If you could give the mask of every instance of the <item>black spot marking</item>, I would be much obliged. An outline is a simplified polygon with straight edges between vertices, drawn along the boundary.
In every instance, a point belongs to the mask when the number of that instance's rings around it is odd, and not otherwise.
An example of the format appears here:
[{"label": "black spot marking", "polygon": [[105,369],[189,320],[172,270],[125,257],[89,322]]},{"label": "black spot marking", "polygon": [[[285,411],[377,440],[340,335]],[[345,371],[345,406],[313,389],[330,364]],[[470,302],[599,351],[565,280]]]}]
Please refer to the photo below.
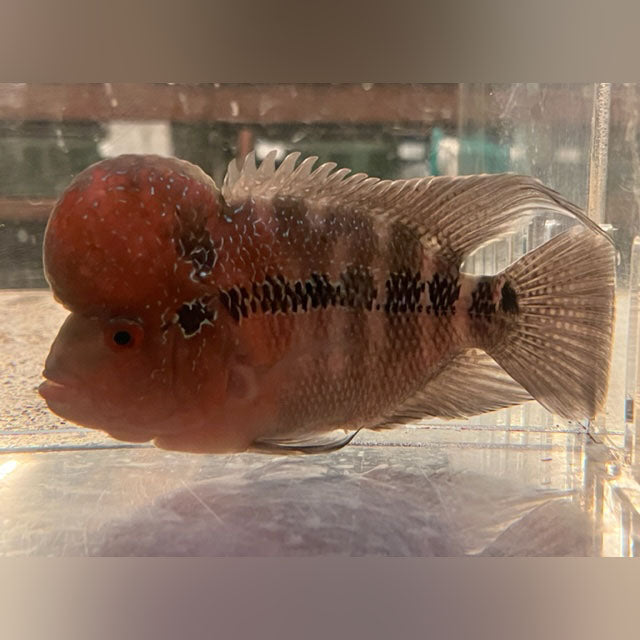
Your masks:
[{"label": "black spot marking", "polygon": [[295,294],[296,297],[299,301],[302,311],[307,311],[308,307],[309,296],[303,285],[302,281],[297,281],[294,286]]},{"label": "black spot marking", "polygon": [[325,274],[312,273],[309,281],[305,283],[307,292],[311,300],[312,307],[317,308],[320,306],[325,309],[332,301],[336,300],[336,294],[333,286]]},{"label": "black spot marking", "polygon": [[471,293],[472,301],[469,307],[468,312],[471,318],[476,318],[480,317],[489,318],[496,312],[496,306],[493,300],[492,292],[491,279],[487,278],[485,279],[480,279],[476,287]]},{"label": "black spot marking", "polygon": [[268,277],[268,279],[272,286],[273,295],[272,304],[272,310],[274,313],[278,311],[285,312],[287,308],[285,284],[285,279],[279,274],[275,279]]},{"label": "black spot marking", "polygon": [[385,312],[395,314],[399,313],[414,312],[418,310],[421,296],[425,288],[425,285],[421,278],[420,272],[413,273],[406,269],[400,272],[392,272],[387,280],[385,284],[386,292],[386,301],[384,307]]},{"label": "black spot marking", "polygon": [[290,282],[280,274],[266,276],[264,283],[253,283],[249,291],[246,287],[233,287],[228,290],[220,292],[220,300],[222,305],[236,321],[256,313],[296,313],[338,305],[350,308],[372,310],[377,296],[377,292],[372,274],[368,269],[361,267],[350,267],[341,274],[339,283],[332,283],[327,274],[312,273],[306,281]]},{"label": "black spot marking", "polygon": [[273,296],[273,288],[269,282],[265,281],[262,285],[262,290],[261,307],[262,311],[266,313],[270,310]]},{"label": "black spot marking", "polygon": [[431,305],[427,307],[427,313],[433,312],[437,316],[445,316],[450,314],[455,315],[455,303],[459,297],[460,289],[457,278],[453,278],[449,276],[436,273],[428,283],[429,298]]},{"label": "black spot marking", "polygon": [[186,337],[190,337],[198,332],[204,322],[212,322],[214,317],[213,312],[207,308],[206,303],[209,299],[203,299],[184,304],[177,310],[178,320],[177,321]]},{"label": "black spot marking", "polygon": [[249,313],[248,302],[249,297],[248,293],[244,287],[240,288],[234,287],[228,291],[228,299],[229,309],[238,314],[248,318]]},{"label": "black spot marking", "polygon": [[517,298],[517,294],[509,282],[505,282],[502,288],[501,293],[500,307],[503,312],[510,313],[519,313],[519,308]]},{"label": "black spot marking", "polygon": [[210,274],[217,260],[217,254],[212,239],[206,226],[206,219],[204,215],[199,215],[197,211],[193,211],[193,220],[189,220],[191,214],[177,208],[176,213],[179,223],[176,241],[180,257],[190,261],[193,266],[191,277],[197,280],[201,280]]}]

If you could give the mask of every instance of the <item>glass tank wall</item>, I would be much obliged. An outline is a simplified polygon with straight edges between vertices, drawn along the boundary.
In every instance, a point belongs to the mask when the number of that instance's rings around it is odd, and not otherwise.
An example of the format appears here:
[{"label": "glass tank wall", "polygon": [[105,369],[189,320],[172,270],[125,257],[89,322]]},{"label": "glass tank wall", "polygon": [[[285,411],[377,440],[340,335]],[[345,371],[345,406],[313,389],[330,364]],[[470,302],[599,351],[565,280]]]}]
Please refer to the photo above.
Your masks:
[{"label": "glass tank wall", "polygon": [[[377,554],[398,555],[640,555],[640,473],[637,398],[640,266],[640,88],[636,85],[465,84],[461,85],[9,85],[0,85],[0,304],[4,320],[0,329],[0,555],[204,555]],[[47,351],[66,313],[51,297],[42,273],[41,250],[44,228],[54,201],[75,174],[101,158],[127,152],[175,155],[198,164],[220,184],[230,160],[254,149],[259,160],[275,148],[280,159],[293,150],[385,178],[512,171],[535,176],[582,207],[613,237],[618,251],[614,353],[606,411],[592,423],[575,423],[551,414],[535,402],[462,421],[425,420],[387,432],[362,431],[349,446],[335,453],[312,456],[272,457],[256,454],[224,456],[170,453],[146,445],[130,445],[75,426],[51,414],[36,392]],[[493,274],[567,227],[566,219],[542,215],[480,249],[464,262],[466,271]]]}]

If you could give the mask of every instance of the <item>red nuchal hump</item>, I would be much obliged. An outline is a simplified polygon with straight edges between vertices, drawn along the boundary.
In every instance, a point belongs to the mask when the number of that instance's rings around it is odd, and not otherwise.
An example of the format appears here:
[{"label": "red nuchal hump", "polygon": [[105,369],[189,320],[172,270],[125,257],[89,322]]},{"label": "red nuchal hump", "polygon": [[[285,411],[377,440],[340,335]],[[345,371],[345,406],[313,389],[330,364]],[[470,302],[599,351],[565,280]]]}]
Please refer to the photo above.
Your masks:
[{"label": "red nuchal hump", "polygon": [[194,261],[189,259],[183,238],[191,238],[208,233],[204,224],[217,209],[218,192],[212,180],[194,165],[174,158],[129,155],[105,160],[91,166],[77,176],[58,201],[49,220],[44,242],[45,271],[54,293],[68,308],[85,313],[100,313],[103,309],[140,312],[147,305],[157,306],[162,301],[180,295],[198,294],[203,285],[190,277],[194,270]]}]

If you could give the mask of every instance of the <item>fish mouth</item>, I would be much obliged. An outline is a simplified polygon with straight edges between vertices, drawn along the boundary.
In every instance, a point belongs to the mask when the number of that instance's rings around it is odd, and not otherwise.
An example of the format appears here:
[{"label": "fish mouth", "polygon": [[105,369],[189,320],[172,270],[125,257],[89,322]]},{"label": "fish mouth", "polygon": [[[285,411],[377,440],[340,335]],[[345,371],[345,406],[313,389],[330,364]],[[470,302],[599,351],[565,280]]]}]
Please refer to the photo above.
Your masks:
[{"label": "fish mouth", "polygon": [[65,400],[71,390],[69,386],[61,382],[49,379],[47,379],[39,385],[38,392],[44,399],[47,403],[52,402],[57,402]]},{"label": "fish mouth", "polygon": [[42,375],[46,378],[38,387],[38,393],[45,401],[49,409],[55,414],[82,427],[101,431],[119,441],[135,443],[149,442],[156,434],[137,428],[111,424],[113,420],[96,420],[94,411],[91,405],[84,400],[80,391],[76,380],[58,375],[54,378],[45,370]]},{"label": "fish mouth", "polygon": [[77,392],[77,381],[68,376],[64,376],[59,374],[55,375],[45,368],[41,375],[46,379],[38,386],[38,393],[48,402],[50,400],[55,402],[62,401],[70,395]]}]

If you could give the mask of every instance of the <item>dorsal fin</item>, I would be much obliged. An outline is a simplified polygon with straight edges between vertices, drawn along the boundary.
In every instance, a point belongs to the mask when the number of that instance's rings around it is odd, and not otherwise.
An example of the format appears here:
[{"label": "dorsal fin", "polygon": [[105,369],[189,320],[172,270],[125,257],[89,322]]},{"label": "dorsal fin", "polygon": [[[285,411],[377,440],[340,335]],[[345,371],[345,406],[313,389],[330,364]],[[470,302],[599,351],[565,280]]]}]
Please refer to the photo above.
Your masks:
[{"label": "dorsal fin", "polygon": [[326,163],[313,170],[317,157],[309,157],[296,166],[300,153],[288,154],[276,170],[275,165],[276,152],[271,151],[257,169],[254,152],[247,155],[241,168],[232,160],[222,186],[222,195],[229,205],[236,205],[249,197],[260,198],[291,197],[303,199],[310,206],[329,206],[362,211],[406,224],[415,230],[426,245],[433,245],[447,257],[458,262],[475,249],[512,228],[515,222],[540,210],[568,215],[608,238],[580,209],[532,177],[510,174],[429,177],[404,180],[383,180],[361,173],[349,175],[349,169],[336,169],[336,163]]},{"label": "dorsal fin", "polygon": [[482,351],[473,348],[457,356],[418,393],[413,396],[400,406],[395,408],[392,413],[384,417],[375,428],[386,428],[415,421],[429,417],[448,419],[468,417],[523,403],[533,398],[501,368],[492,358]]},{"label": "dorsal fin", "polygon": [[315,454],[332,452],[342,448],[351,442],[359,430],[351,431],[344,429],[339,429],[330,432],[305,434],[298,437],[294,436],[279,438],[264,438],[255,441],[248,451],[261,453],[280,454]]}]

